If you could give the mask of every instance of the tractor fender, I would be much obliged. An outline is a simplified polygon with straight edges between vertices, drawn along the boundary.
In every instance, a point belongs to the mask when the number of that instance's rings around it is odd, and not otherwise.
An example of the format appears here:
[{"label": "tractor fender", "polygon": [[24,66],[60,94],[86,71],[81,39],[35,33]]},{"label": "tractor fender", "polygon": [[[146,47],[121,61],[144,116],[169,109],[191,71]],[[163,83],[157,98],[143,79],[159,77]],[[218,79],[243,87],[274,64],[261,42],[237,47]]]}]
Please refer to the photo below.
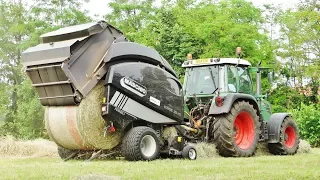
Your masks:
[{"label": "tractor fender", "polygon": [[253,96],[248,94],[234,93],[230,93],[225,96],[220,96],[224,98],[223,103],[223,104],[221,107],[217,106],[215,102],[215,98],[213,98],[209,111],[208,115],[215,115],[227,113],[230,111],[232,106],[235,101],[239,100],[243,100],[248,102],[253,105],[257,112],[258,117],[259,115],[259,108],[258,104],[256,100]]},{"label": "tractor fender", "polygon": [[268,143],[278,143],[280,139],[280,129],[283,122],[286,117],[290,116],[290,114],[288,113],[276,113],[272,114],[268,122],[267,121],[268,137]]}]

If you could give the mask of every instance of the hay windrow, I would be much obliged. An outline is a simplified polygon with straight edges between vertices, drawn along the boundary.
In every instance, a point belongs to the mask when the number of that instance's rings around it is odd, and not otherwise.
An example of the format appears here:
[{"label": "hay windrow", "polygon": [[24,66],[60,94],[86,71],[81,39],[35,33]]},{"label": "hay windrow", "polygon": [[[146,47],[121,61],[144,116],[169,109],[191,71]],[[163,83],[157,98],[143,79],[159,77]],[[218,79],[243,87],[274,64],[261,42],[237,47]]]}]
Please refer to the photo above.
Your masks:
[{"label": "hay windrow", "polygon": [[[215,145],[210,143],[207,143],[202,142],[198,143],[189,143],[196,148],[197,152],[198,159],[199,158],[206,158],[219,157],[219,156],[216,151]],[[167,127],[165,128],[164,128],[162,137],[169,142],[170,142],[178,135],[175,127]]]},{"label": "hay windrow", "polygon": [[192,145],[196,148],[197,152],[198,158],[213,158],[220,157],[216,150],[216,148],[214,144],[210,143],[199,142],[201,143],[194,144]]},{"label": "hay windrow", "polygon": [[28,156],[29,157],[57,157],[58,155],[57,150],[57,146],[54,142],[47,140],[43,139],[29,140],[24,140],[26,141],[16,139],[11,136],[7,136],[5,137],[0,137],[0,156],[3,157],[11,157],[15,156],[22,157]]},{"label": "hay windrow", "polygon": [[[256,152],[256,156],[262,156],[273,155],[269,152],[268,147],[268,143],[264,142],[260,142],[262,143],[258,143],[257,151]],[[311,145],[305,140],[300,139],[300,142],[299,147],[297,152],[298,154],[309,153],[311,152]]]},{"label": "hay windrow", "polygon": [[298,153],[310,153],[311,151],[311,145],[305,140],[300,140],[299,149],[298,148]]},{"label": "hay windrow", "polygon": [[259,142],[261,143],[258,143],[257,149],[255,155],[258,156],[263,156],[272,155],[269,151],[268,147],[268,143],[264,142]]}]

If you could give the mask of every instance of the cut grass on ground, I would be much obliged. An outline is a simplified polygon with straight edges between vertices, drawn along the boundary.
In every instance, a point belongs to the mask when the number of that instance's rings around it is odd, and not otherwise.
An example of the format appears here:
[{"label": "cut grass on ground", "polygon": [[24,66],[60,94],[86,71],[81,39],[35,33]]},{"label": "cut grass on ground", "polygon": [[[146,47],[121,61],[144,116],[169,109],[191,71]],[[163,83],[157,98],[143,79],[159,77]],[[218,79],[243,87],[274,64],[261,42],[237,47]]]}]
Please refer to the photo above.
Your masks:
[{"label": "cut grass on ground", "polygon": [[294,156],[261,156],[246,158],[225,158],[219,157],[203,159],[199,159],[195,161],[183,160],[159,160],[148,162],[129,162],[122,160],[111,160],[87,162],[73,160],[73,161],[64,162],[58,158],[0,158],[0,179],[93,179],[181,179],[185,180],[190,179],[278,179],[320,179],[320,148],[312,150],[310,154],[298,154]]}]

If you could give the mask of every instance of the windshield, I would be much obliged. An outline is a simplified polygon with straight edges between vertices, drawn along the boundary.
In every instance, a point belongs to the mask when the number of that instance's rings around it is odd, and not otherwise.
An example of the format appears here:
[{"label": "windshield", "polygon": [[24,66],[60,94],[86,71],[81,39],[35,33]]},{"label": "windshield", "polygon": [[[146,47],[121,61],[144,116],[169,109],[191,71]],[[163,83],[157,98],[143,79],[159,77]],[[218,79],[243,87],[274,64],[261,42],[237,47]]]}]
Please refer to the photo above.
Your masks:
[{"label": "windshield", "polygon": [[215,90],[217,88],[216,86],[218,83],[218,66],[205,66],[203,67],[198,67],[188,68],[187,70],[186,77],[186,82],[185,91],[186,95],[203,94],[212,94]]}]

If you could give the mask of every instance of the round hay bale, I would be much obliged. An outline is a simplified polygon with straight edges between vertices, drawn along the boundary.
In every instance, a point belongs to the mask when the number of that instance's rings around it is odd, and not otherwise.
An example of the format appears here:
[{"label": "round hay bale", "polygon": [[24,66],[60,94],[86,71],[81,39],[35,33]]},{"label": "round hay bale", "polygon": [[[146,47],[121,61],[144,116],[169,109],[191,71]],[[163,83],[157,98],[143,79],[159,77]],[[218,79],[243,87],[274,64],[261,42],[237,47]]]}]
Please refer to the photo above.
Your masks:
[{"label": "round hay bale", "polygon": [[50,107],[46,107],[45,122],[46,120],[46,127],[48,134],[58,145],[63,147],[67,149],[79,149],[83,150],[102,149],[111,149],[119,144],[120,138],[120,133],[116,132],[111,134],[107,133],[106,137],[104,137],[105,120],[101,117],[101,106],[102,100],[104,96],[104,88],[102,80],[95,87],[81,102],[79,106],[68,106]]}]

